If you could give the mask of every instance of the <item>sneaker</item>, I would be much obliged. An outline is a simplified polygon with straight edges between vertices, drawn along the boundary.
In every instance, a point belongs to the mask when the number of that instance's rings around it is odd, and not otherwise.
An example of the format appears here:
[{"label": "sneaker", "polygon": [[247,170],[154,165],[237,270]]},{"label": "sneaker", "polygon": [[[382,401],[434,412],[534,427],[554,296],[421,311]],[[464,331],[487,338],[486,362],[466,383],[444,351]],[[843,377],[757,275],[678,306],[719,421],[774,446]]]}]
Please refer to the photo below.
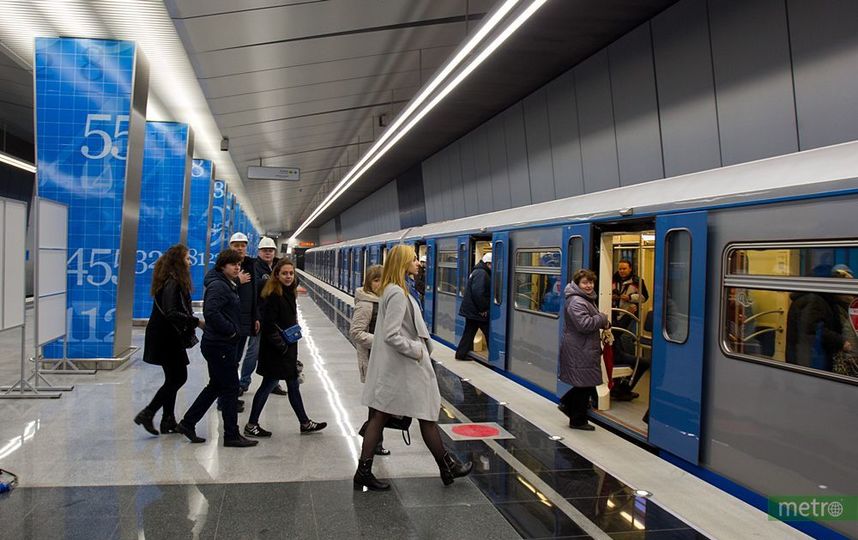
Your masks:
[{"label": "sneaker", "polygon": [[305,424],[301,424],[300,431],[302,434],[307,433],[311,433],[320,431],[326,428],[327,424],[326,422],[318,422],[310,421]]},{"label": "sneaker", "polygon": [[224,447],[234,447],[243,448],[255,446],[257,445],[259,441],[249,439],[239,435],[238,438],[232,439],[224,439]]},{"label": "sneaker", "polygon": [[272,390],[272,394],[284,396],[288,396],[288,391],[281,386],[282,385],[278,385]]},{"label": "sneaker", "polygon": [[244,434],[251,437],[262,438],[267,438],[272,436],[272,432],[266,430],[262,428],[258,425],[253,425],[249,423],[244,426]]}]

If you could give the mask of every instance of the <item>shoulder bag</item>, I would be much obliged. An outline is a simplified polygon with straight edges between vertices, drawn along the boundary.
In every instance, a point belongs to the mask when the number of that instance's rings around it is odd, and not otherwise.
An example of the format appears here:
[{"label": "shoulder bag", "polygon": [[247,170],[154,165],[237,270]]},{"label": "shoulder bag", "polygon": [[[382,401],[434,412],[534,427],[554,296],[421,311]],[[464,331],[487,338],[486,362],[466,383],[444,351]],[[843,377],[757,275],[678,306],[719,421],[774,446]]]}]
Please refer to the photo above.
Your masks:
[{"label": "shoulder bag", "polygon": [[179,336],[180,337],[180,341],[184,348],[189,349],[195,346],[199,341],[194,330],[183,332],[173,323],[169,319],[164,311],[160,306],[156,298],[152,298],[156,307],[162,315],[171,325]]}]

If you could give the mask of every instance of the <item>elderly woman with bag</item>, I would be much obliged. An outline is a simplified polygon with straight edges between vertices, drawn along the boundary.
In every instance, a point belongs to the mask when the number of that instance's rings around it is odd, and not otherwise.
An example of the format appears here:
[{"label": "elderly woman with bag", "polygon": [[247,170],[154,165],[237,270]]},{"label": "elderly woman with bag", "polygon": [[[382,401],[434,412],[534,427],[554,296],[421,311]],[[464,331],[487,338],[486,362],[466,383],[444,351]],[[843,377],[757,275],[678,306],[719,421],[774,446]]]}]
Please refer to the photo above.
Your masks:
[{"label": "elderly woman with bag", "polygon": [[296,291],[298,282],[293,261],[285,257],[277,262],[261,292],[262,303],[261,316],[261,339],[256,372],[264,378],[255,394],[248,423],[244,427],[244,434],[253,437],[269,437],[273,434],[259,425],[259,418],[269,396],[282,380],[286,381],[289,401],[299,421],[301,434],[320,431],[328,425],[324,422],[315,422],[309,419],[305,411],[299,387],[299,370],[297,333],[289,332],[298,325]]},{"label": "elderly woman with bag", "polygon": [[160,426],[160,433],[176,433],[175,405],[177,393],[187,380],[187,366],[189,362],[186,350],[197,343],[195,329],[204,325],[193,314],[190,295],[191,290],[190,261],[189,250],[180,243],[169,248],[155,263],[150,292],[153,299],[153,306],[145,334],[143,361],[147,363],[160,366],[164,372],[165,380],[149,404],[135,416],[134,422],[153,435],[159,435],[153,424],[154,416],[159,409],[163,410]]},{"label": "elderly woman with bag", "polygon": [[591,398],[596,399],[595,387],[602,384],[601,360],[602,356],[600,329],[610,329],[610,320],[606,314],[599,312],[597,305],[597,295],[595,291],[596,275],[592,270],[580,269],[573,276],[573,281],[565,287],[564,328],[560,351],[559,378],[573,387],[561,398],[559,409],[569,417],[569,425],[574,429],[592,431],[596,428],[587,422],[587,412]]},{"label": "elderly woman with bag", "polygon": [[391,484],[377,480],[372,472],[373,456],[385,425],[395,416],[413,417],[419,421],[422,438],[438,464],[441,478],[445,485],[452,484],[455,478],[470,474],[472,463],[462,464],[444,448],[437,422],[440,411],[440,395],[435,372],[430,359],[431,341],[417,301],[407,292],[406,276],[418,273],[418,260],[413,247],[400,244],[391,250],[383,267],[378,315],[362,402],[370,408],[370,417],[364,437],[357,470],[353,480],[354,489],[380,491],[389,489]]}]

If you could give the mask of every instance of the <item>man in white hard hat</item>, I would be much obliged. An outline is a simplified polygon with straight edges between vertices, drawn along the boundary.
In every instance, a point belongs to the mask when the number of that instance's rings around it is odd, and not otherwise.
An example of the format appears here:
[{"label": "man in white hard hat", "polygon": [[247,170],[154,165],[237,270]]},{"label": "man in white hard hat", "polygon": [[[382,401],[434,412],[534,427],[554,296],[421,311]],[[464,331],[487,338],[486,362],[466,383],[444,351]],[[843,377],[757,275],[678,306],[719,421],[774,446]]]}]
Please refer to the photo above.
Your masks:
[{"label": "man in white hard hat", "polygon": [[[238,286],[237,291],[240,299],[241,309],[239,331],[239,337],[236,348],[236,356],[237,362],[241,361],[248,338],[258,334],[260,325],[257,301],[256,287],[253,270],[254,259],[247,255],[248,238],[244,233],[236,232],[230,237],[229,244],[230,248],[236,251],[242,256],[241,269],[237,278]],[[244,402],[239,399],[238,412],[243,412]],[[220,400],[217,407],[221,408]]]},{"label": "man in white hard hat", "polygon": [[484,254],[481,260],[474,268],[469,276],[459,314],[466,319],[465,328],[455,354],[456,360],[470,360],[468,355],[473,347],[473,342],[478,328],[483,334],[487,343],[489,336],[489,317],[491,286],[491,275],[492,253],[488,252]]},{"label": "man in white hard hat", "polygon": [[[257,246],[258,252],[253,264],[253,275],[255,286],[257,307],[261,304],[261,292],[271,273],[278,259],[275,255],[276,251],[276,245],[273,239],[263,236]],[[257,334],[249,337],[247,343],[247,350],[241,368],[240,386],[242,393],[248,391],[251,381],[252,375],[256,368],[258,357],[261,336]],[[286,390],[279,385],[271,392],[278,395],[287,395]]]}]

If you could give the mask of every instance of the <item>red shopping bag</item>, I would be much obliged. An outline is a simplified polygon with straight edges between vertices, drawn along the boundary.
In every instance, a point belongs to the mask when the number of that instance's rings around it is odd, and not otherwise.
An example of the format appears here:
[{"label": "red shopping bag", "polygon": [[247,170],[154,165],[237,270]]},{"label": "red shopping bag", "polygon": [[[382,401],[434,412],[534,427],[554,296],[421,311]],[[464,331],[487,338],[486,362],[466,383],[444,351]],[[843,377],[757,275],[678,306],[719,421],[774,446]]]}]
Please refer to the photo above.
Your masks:
[{"label": "red shopping bag", "polygon": [[608,385],[609,389],[613,388],[613,381],[612,374],[614,362],[614,355],[613,346],[606,343],[603,347],[603,360],[605,365],[608,378]]}]

